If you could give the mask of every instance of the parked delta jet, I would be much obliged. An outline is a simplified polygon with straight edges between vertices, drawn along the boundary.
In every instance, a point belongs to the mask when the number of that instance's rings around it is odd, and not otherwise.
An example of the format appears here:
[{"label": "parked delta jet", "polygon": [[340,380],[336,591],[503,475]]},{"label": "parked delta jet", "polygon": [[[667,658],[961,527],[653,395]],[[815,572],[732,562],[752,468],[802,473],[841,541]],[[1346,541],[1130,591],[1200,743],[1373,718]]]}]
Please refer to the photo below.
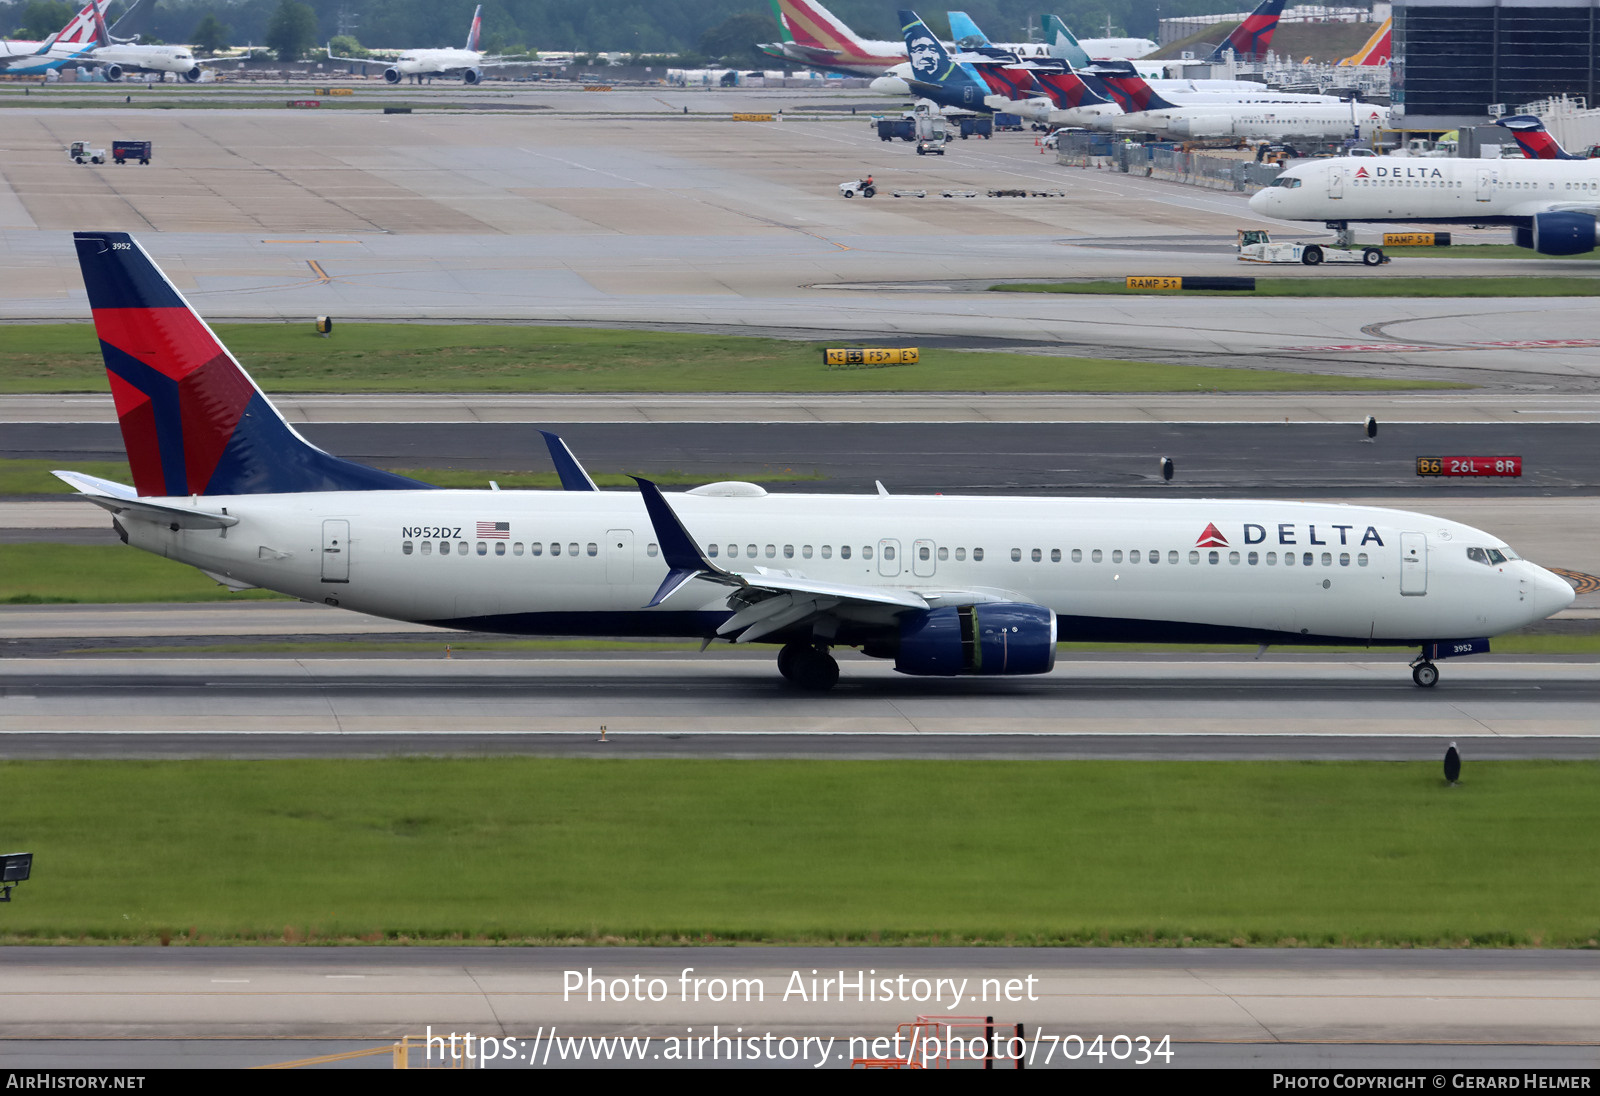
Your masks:
[{"label": "parked delta jet", "polygon": [[1258,86],[1249,91],[1174,91],[1163,95],[1130,69],[1117,70],[1116,63],[1101,63],[1081,74],[1087,80],[1098,79],[1106,94],[1122,107],[1121,115],[1104,115],[1090,122],[1095,128],[1187,138],[1237,137],[1242,139],[1333,138],[1352,136],[1363,125],[1388,126],[1389,108],[1322,95],[1276,91]]},{"label": "parked delta jet", "polygon": [[78,232],[75,243],[134,481],[132,487],[65,470],[55,474],[105,510],[125,543],[196,567],[234,588],[267,587],[309,601],[430,625],[525,635],[656,636],[780,644],[778,670],[803,689],[827,690],[839,677],[830,647],[853,645],[911,675],[1021,675],[1050,671],[1059,640],[1279,643],[1419,647],[1412,678],[1423,687],[1437,682],[1436,658],[1488,651],[1488,637],[1545,618],[1573,602],[1573,588],[1485,532],[1451,521],[1392,509],[1284,501],[855,495],[773,495],[752,484],[714,484],[669,497],[645,479],[633,493],[445,490],[339,459],[309,444],[291,427],[135,240],[121,232]]},{"label": "parked delta jet", "polygon": [[1279,219],[1326,222],[1341,229],[1358,222],[1392,222],[1513,226],[1516,245],[1550,255],[1584,254],[1596,248],[1596,218],[1600,216],[1600,160],[1500,160],[1437,158],[1348,157],[1314,161],[1289,168],[1249,200],[1255,213]]},{"label": "parked delta jet", "polygon": [[1211,63],[1224,63],[1230,51],[1241,61],[1259,61],[1265,58],[1278,25],[1286,0],[1262,0],[1261,4],[1220,44],[1206,60]]},{"label": "parked delta jet", "polygon": [[[499,57],[486,57],[479,47],[481,24],[481,4],[475,8],[464,48],[438,48],[409,50],[403,53],[383,71],[384,79],[390,84],[399,84],[405,77],[446,76],[460,73],[465,84],[478,84],[483,78],[483,69],[510,63]],[[370,63],[371,59],[345,58],[333,56],[330,45],[326,52],[330,60],[347,63]]]},{"label": "parked delta jet", "polygon": [[1585,158],[1567,152],[1547,130],[1540,119],[1533,115],[1517,115],[1499,118],[1494,124],[1510,130],[1526,159],[1549,160],[1580,160]]}]

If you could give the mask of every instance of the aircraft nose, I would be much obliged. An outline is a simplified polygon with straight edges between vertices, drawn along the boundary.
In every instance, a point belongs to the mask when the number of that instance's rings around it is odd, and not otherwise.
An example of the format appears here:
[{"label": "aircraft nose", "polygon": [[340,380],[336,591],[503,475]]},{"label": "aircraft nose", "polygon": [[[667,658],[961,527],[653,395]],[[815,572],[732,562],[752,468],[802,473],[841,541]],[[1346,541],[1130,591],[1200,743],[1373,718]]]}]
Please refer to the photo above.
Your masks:
[{"label": "aircraft nose", "polygon": [[1248,204],[1253,212],[1264,214],[1269,212],[1272,196],[1270,188],[1265,188],[1250,197]]},{"label": "aircraft nose", "polygon": [[876,94],[893,95],[904,95],[909,94],[909,87],[906,82],[897,76],[879,76],[870,83],[869,90]]},{"label": "aircraft nose", "polygon": [[1568,607],[1574,602],[1576,595],[1574,588],[1564,579],[1543,568],[1535,567],[1529,601],[1541,620]]}]

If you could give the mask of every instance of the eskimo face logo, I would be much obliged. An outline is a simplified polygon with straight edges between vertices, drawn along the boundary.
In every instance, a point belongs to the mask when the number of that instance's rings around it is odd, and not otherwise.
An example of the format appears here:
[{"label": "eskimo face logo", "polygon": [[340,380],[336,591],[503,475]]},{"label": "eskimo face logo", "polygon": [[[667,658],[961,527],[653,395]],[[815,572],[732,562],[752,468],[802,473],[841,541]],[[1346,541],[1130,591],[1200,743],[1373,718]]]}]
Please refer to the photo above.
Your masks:
[{"label": "eskimo face logo", "polygon": [[1229,546],[1226,539],[1213,523],[1209,523],[1196,542],[1196,547],[1225,547]]},{"label": "eskimo face logo", "polygon": [[910,63],[914,71],[926,76],[933,76],[939,66],[939,49],[936,40],[925,32],[919,32],[908,44],[908,52]]}]

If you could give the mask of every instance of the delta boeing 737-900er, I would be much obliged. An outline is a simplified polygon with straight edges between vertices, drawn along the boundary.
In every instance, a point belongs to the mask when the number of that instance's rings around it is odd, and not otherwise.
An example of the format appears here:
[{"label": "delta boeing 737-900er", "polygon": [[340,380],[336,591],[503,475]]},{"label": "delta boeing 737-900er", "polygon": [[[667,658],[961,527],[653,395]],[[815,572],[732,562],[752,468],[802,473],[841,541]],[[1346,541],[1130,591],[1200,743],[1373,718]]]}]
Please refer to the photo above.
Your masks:
[{"label": "delta boeing 737-900er", "polygon": [[122,232],[79,232],[75,243],[132,473],[132,487],[65,470],[57,475],[111,514],[124,543],[198,568],[231,588],[258,587],[397,620],[518,635],[687,637],[777,644],[779,672],[800,688],[825,691],[839,679],[831,647],[854,646],[910,675],[1020,675],[1051,671],[1059,640],[1330,644],[1419,648],[1412,675],[1419,686],[1435,684],[1437,658],[1487,651],[1488,637],[1543,619],[1573,602],[1573,588],[1486,532],[1444,519],[1392,509],[1284,501],[771,494],[751,483],[714,484],[669,496],[642,478],[637,492],[599,492],[557,438],[550,445],[565,491],[448,490],[342,460],[306,442],[285,420],[137,242]]}]

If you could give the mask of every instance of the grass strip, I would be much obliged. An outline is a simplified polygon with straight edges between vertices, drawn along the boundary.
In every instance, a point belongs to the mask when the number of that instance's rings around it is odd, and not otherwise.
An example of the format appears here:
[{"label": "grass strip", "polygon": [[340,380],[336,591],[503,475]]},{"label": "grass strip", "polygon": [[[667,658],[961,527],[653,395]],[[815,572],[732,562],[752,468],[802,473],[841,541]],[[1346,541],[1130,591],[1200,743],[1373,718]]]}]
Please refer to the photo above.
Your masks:
[{"label": "grass strip", "polygon": [[[1443,298],[1574,297],[1600,296],[1600,278],[1574,277],[1388,277],[1368,273],[1322,278],[1258,278],[1254,297],[1318,297],[1349,298],[1386,297]],[[1006,292],[1145,296],[1251,296],[1250,291],[1163,290],[1129,289],[1123,280],[1058,283],[1016,283],[991,285],[991,291]],[[1241,276],[1250,276],[1248,271],[1240,271]]]},{"label": "grass strip", "polygon": [[263,590],[231,592],[191,566],[122,545],[67,545],[51,543],[0,544],[0,604],[199,602],[231,600],[292,600],[281,594]]},{"label": "grass strip", "polygon": [[1475,762],[1469,756],[1463,786],[1446,786],[1436,760],[1415,763],[580,760],[548,758],[1,763],[0,833],[36,855],[32,879],[14,895],[0,930],[5,941],[718,943],[748,942],[1382,946],[1598,946],[1600,875],[1574,867],[1596,862],[1599,762]]},{"label": "grass strip", "polygon": [[[267,393],[517,392],[521,393],[1058,391],[1067,392],[1292,391],[1382,390],[1469,387],[1445,383],[1022,354],[928,348],[917,365],[874,369],[826,369],[820,358],[824,344],[751,337],[526,325],[359,324],[341,324],[331,339],[321,339],[306,325],[264,324],[218,325],[217,332]],[[0,393],[107,392],[107,382],[93,327],[83,324],[6,325],[0,345]]]},{"label": "grass strip", "polygon": [[1573,260],[1594,262],[1600,259],[1600,252],[1589,252],[1575,255],[1563,256],[1542,255],[1528,249],[1509,244],[1461,244],[1453,242],[1451,246],[1439,247],[1401,246],[1386,246],[1384,251],[1396,257],[1454,258],[1469,259],[1496,259],[1503,258],[1533,260]]},{"label": "grass strip", "polygon": [[[75,490],[51,474],[54,469],[72,470],[126,484],[133,483],[127,462],[29,459],[0,459],[0,495],[47,494],[76,494]],[[388,469],[439,487],[486,489],[491,479],[504,489],[528,489],[555,490],[561,485],[555,472],[495,471],[474,469],[392,468]],[[819,481],[826,478],[821,472],[766,468],[756,471],[742,470],[720,473],[638,469],[632,471],[665,486],[699,485],[722,479],[734,479],[752,482],[782,482]],[[624,472],[600,472],[589,469],[598,486],[637,489],[635,482]]]}]

